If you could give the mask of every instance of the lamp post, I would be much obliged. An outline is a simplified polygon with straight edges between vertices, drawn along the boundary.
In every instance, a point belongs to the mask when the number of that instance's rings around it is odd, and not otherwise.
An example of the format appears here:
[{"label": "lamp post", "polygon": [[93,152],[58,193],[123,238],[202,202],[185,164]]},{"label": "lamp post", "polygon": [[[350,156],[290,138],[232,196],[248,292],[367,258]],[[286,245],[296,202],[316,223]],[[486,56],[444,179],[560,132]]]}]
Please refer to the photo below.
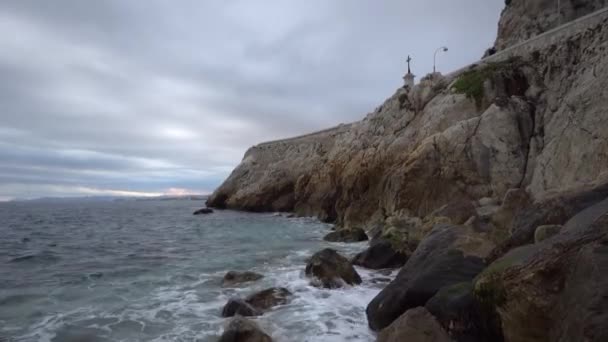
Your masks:
[{"label": "lamp post", "polygon": [[557,0],[557,8],[558,22],[558,26],[561,26],[561,0]]},{"label": "lamp post", "polygon": [[437,73],[436,72],[436,57],[437,53],[441,51],[443,52],[447,52],[448,50],[448,48],[444,46],[437,49],[434,54],[433,69],[433,74]]}]

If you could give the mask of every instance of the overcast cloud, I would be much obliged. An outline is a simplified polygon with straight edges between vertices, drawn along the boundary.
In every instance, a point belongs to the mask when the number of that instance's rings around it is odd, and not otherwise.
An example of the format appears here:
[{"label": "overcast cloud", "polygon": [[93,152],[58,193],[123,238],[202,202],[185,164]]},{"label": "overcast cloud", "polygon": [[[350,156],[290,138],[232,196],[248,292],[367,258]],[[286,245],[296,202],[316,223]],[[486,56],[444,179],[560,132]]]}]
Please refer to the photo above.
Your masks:
[{"label": "overcast cloud", "polygon": [[413,55],[413,71],[420,77],[432,70],[432,55],[437,46],[448,45],[449,52],[438,57],[438,68],[445,73],[477,60],[486,48],[492,45],[503,0],[332,0],[287,1],[210,0],[111,0],[97,1],[67,0],[0,1],[0,200],[47,196],[156,194],[213,191],[237,164],[248,147],[263,141],[286,137],[361,119],[401,86],[407,54]]}]

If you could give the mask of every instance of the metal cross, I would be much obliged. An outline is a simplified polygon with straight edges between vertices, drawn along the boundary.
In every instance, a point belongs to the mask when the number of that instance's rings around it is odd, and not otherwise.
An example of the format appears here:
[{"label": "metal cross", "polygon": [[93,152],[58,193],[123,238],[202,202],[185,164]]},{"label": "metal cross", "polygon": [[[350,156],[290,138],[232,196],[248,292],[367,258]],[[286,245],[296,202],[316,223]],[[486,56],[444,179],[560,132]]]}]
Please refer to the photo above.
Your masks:
[{"label": "metal cross", "polygon": [[406,61],[407,61],[408,65],[408,74],[412,73],[411,72],[410,67],[410,63],[412,60],[410,56],[408,54],[408,57]]}]

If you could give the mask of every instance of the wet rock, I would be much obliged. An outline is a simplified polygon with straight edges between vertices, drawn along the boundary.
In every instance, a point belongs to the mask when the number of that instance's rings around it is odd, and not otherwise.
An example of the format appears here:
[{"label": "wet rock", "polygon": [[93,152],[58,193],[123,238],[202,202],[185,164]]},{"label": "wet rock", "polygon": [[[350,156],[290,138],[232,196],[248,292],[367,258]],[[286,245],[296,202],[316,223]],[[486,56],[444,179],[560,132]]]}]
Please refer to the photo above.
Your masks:
[{"label": "wet rock", "polygon": [[408,311],[402,315],[389,326],[382,330],[378,335],[377,342],[402,342],[406,341],[411,342],[451,342],[450,338],[433,316],[423,307],[408,310]]},{"label": "wet rock", "polygon": [[403,266],[407,260],[408,256],[408,253],[395,250],[389,241],[382,240],[374,241],[369,248],[355,256],[353,260],[353,264],[356,265],[371,269],[378,269],[395,268]]},{"label": "wet rock", "polygon": [[536,228],[534,236],[534,242],[537,243],[542,241],[555,235],[559,233],[563,226],[559,225],[543,225]]},{"label": "wet rock", "polygon": [[222,282],[222,286],[227,287],[233,286],[239,284],[247,282],[256,281],[263,278],[264,276],[258,273],[253,272],[249,271],[241,272],[234,271],[230,271],[225,274]]},{"label": "wet rock", "polygon": [[327,288],[339,288],[344,286],[344,284],[353,285],[360,284],[362,281],[359,275],[349,261],[349,260],[332,249],[327,248],[318,252],[313,255],[306,265],[305,274],[309,277],[314,278],[313,285],[318,285]]},{"label": "wet rock", "polygon": [[543,241],[513,249],[494,262],[477,277],[475,284],[476,296],[493,307],[501,319],[503,332],[506,341],[585,341],[596,342],[608,340],[608,261],[608,199],[605,199],[571,218],[557,235]]},{"label": "wet rock", "polygon": [[208,208],[203,208],[198,210],[197,210],[192,214],[195,215],[201,215],[210,214],[214,212],[212,209]]},{"label": "wet rock", "polygon": [[360,228],[353,228],[351,229],[340,229],[332,232],[326,235],[323,239],[330,242],[356,242],[367,241],[368,237],[364,230]]},{"label": "wet rock", "polygon": [[474,293],[474,288],[472,282],[464,282],[442,288],[439,292],[426,303],[425,307],[437,320],[453,339],[460,342],[488,341],[499,342],[503,340],[499,317],[491,310],[487,310],[485,305],[478,300]]},{"label": "wet rock", "polygon": [[380,330],[389,325],[407,310],[423,305],[436,294],[441,288],[466,281],[470,281],[486,267],[483,258],[491,248],[481,235],[475,234],[464,226],[444,225],[439,225],[423,240],[400,271],[396,278],[369,303],[366,311],[370,327],[374,330]]},{"label": "wet rock", "polygon": [[218,342],[272,342],[272,338],[267,334],[254,322],[243,317],[235,317],[228,324]]},{"label": "wet rock", "polygon": [[255,308],[259,310],[267,310],[275,306],[287,304],[289,301],[289,297],[293,294],[285,288],[269,288],[254,294],[248,297],[245,301],[249,304]]},{"label": "wet rock", "polygon": [[261,310],[257,309],[245,301],[239,298],[231,298],[228,302],[223,308],[221,313],[222,317],[231,317],[236,315],[247,316],[257,316],[262,314]]}]

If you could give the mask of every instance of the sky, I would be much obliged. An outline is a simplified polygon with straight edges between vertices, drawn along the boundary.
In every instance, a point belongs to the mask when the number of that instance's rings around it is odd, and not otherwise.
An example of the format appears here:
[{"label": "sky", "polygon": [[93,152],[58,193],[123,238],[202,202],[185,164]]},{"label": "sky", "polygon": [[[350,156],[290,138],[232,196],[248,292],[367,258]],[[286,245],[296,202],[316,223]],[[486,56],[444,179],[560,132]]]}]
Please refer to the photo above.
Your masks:
[{"label": "sky", "polygon": [[437,69],[446,73],[478,60],[486,48],[493,45],[503,0],[302,0],[115,0],[93,1],[71,0],[0,0],[0,200],[91,195],[146,196],[212,192],[240,161],[247,148],[261,142],[300,134],[362,119],[401,86],[408,54],[412,56],[412,70],[419,78],[432,71],[434,50],[445,45],[450,50],[437,56]]}]

